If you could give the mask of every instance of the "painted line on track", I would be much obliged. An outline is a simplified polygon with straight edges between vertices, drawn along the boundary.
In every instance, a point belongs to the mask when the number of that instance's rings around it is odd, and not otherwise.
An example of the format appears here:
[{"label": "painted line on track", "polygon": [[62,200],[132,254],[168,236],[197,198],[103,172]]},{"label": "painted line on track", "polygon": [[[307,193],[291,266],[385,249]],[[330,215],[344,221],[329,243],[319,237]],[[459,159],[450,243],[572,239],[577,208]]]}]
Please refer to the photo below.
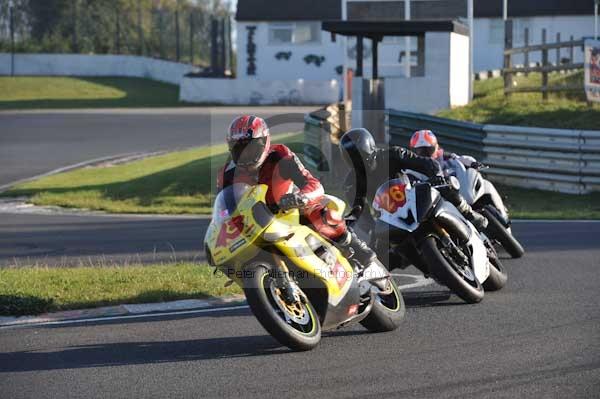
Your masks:
[{"label": "painted line on track", "polygon": [[6,191],[11,187],[15,185],[24,183],[50,176],[60,173],[82,168],[92,165],[107,162],[113,162],[133,157],[138,158],[160,153],[161,152],[130,152],[132,153],[127,153],[102,157],[97,158],[61,167],[52,170],[47,172],[30,177],[17,180],[6,184],[0,185],[0,192]]},{"label": "painted line on track", "polygon": [[[54,321],[16,325],[0,326],[0,330],[27,328],[32,328],[48,326],[55,326],[79,324],[120,320],[124,320],[148,318],[152,318],[209,313],[222,312],[236,310],[249,309],[249,305],[239,305],[237,306],[230,306],[189,310],[183,310],[177,311],[142,314],[117,316],[98,317],[72,320]],[[416,275],[391,273],[395,277],[407,277],[417,280],[415,283],[400,285],[398,289],[402,290],[424,286],[434,283],[433,279],[428,279],[422,276]]]},{"label": "painted line on track", "polygon": [[176,315],[182,315],[208,313],[245,309],[250,307],[247,305],[240,305],[238,306],[231,306],[201,309],[182,311],[165,312],[133,315],[115,316],[99,317],[83,319],[58,321],[53,321],[38,323],[34,323],[22,325],[11,325],[3,327],[0,327],[0,330],[7,329],[49,326],[76,324],[95,322],[99,322],[117,320],[137,319],[142,318],[152,318]]}]

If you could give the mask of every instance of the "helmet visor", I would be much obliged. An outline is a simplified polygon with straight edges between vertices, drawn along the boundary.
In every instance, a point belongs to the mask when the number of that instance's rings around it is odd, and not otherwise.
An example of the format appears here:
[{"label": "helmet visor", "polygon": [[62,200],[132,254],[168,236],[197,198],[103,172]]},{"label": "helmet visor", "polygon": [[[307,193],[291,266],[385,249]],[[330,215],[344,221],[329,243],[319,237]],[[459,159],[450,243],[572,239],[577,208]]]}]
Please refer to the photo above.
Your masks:
[{"label": "helmet visor", "polygon": [[437,149],[433,146],[429,146],[431,147],[418,147],[413,149],[414,152],[418,155],[424,157],[432,157]]},{"label": "helmet visor", "polygon": [[230,153],[235,164],[244,167],[250,167],[258,165],[266,147],[266,138],[264,137],[245,140],[240,140],[230,143]]}]

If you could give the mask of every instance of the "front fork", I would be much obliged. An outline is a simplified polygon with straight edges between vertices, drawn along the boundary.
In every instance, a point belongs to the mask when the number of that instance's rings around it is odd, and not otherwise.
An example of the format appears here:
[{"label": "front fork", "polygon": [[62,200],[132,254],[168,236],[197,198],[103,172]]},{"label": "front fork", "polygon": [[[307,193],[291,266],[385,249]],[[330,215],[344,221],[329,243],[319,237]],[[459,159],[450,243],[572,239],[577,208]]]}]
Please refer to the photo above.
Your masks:
[{"label": "front fork", "polygon": [[461,248],[456,245],[452,240],[450,236],[447,231],[434,220],[432,222],[433,227],[446,250],[450,251],[448,255],[459,259],[466,264],[470,264],[469,259],[464,253]]},{"label": "front fork", "polygon": [[284,260],[275,253],[272,254],[276,269],[275,282],[277,289],[281,290],[281,295],[287,304],[293,304],[299,302],[306,303],[306,298],[304,294],[290,278],[289,270]]}]

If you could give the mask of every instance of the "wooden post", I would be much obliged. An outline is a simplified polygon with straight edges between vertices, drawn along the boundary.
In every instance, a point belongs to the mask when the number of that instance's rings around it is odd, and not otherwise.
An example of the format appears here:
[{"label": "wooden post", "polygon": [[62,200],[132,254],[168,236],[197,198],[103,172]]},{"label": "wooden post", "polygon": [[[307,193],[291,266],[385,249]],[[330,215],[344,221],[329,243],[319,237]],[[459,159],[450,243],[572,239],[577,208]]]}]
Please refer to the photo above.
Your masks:
[{"label": "wooden post", "polygon": [[189,19],[189,52],[190,64],[194,65],[194,25],[193,10],[190,10]]},{"label": "wooden post", "polygon": [[[574,48],[573,44],[571,44],[570,49],[570,55],[569,53],[570,63],[573,64],[574,62]],[[572,34],[570,37],[570,41],[572,42],[574,41],[574,37]]]},{"label": "wooden post", "polygon": [[[378,42],[379,42],[378,38],[373,38],[372,41],[372,78],[373,80],[378,79]],[[410,53],[409,56],[410,58]]]},{"label": "wooden post", "polygon": [[218,24],[217,20],[213,17],[211,17],[211,69],[214,76],[218,75],[217,74],[218,66],[218,40],[217,42],[218,34]]},{"label": "wooden post", "polygon": [[507,54],[506,51],[512,49],[513,39],[513,27],[512,20],[505,20],[505,34],[504,47],[505,51],[504,58],[504,69],[503,73],[504,83],[504,94],[509,96],[509,92],[513,85],[512,74],[511,72],[507,72],[506,70],[512,67],[511,54]]},{"label": "wooden post", "polygon": [[[542,92],[543,98],[545,101],[548,97],[548,72],[544,70],[542,72]],[[548,49],[544,48],[542,51],[542,67],[546,67],[548,64]],[[542,44],[546,44],[546,29],[542,29]]]},{"label": "wooden post", "polygon": [[233,67],[233,56],[232,35],[232,26],[231,19],[228,15],[226,18],[227,28],[227,40],[228,62],[228,68],[230,69],[232,74],[234,74]]},{"label": "wooden post", "polygon": [[72,52],[74,53],[78,53],[79,51],[78,38],[78,15],[77,0],[74,0],[72,4]]},{"label": "wooden post", "polygon": [[[556,66],[559,66],[560,64],[561,47],[557,47],[556,52]],[[556,35],[556,42],[558,45],[561,41],[561,35],[562,34],[558,33]]]},{"label": "wooden post", "polygon": [[116,8],[115,7],[116,13],[116,32],[115,41],[116,53],[119,54],[121,53],[120,29],[120,10],[118,4]]},{"label": "wooden post", "polygon": [[363,37],[361,36],[357,36],[357,45],[356,50],[357,48],[356,57],[356,65],[357,63],[355,76],[358,77],[362,77],[363,75]]},{"label": "wooden post", "polygon": [[[525,47],[529,47],[529,28],[525,28],[524,31],[524,43]],[[525,49],[524,56],[524,64],[525,68],[529,68],[529,51]],[[525,76],[528,76],[528,72],[525,72]]]},{"label": "wooden post", "polygon": [[144,55],[145,51],[144,38],[143,29],[143,25],[142,9],[141,0],[138,0],[137,7],[138,18],[137,22],[138,26],[138,38],[139,42],[138,45],[139,45],[138,49],[139,55]]},{"label": "wooden post", "polygon": [[175,10],[174,16],[175,20],[175,35],[176,55],[176,61],[179,62],[180,60],[180,49],[181,51],[180,44],[180,36],[179,15],[179,9],[178,6]]},{"label": "wooden post", "polygon": [[167,57],[165,50],[164,39],[164,30],[163,15],[163,11],[162,9],[158,9],[158,23],[159,27],[158,31],[159,39],[159,57],[162,59],[166,59]]},{"label": "wooden post", "polygon": [[225,76],[226,62],[226,53],[225,30],[225,18],[222,18],[219,22],[219,34],[220,38],[219,45],[219,70],[220,76]]},{"label": "wooden post", "polygon": [[14,7],[11,2],[9,10],[9,28],[10,32],[11,50],[11,76],[15,76],[15,24],[14,11]]}]

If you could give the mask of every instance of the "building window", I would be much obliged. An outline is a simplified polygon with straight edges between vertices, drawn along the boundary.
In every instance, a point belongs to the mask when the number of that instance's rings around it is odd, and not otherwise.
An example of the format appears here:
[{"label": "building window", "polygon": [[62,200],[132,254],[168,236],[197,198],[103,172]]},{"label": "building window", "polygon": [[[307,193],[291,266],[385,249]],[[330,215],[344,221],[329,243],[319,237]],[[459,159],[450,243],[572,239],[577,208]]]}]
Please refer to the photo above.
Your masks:
[{"label": "building window", "polygon": [[320,42],[321,36],[321,30],[320,23],[316,22],[301,22],[299,23],[274,23],[269,25],[269,44],[277,45],[284,44],[299,44],[316,43]]}]

